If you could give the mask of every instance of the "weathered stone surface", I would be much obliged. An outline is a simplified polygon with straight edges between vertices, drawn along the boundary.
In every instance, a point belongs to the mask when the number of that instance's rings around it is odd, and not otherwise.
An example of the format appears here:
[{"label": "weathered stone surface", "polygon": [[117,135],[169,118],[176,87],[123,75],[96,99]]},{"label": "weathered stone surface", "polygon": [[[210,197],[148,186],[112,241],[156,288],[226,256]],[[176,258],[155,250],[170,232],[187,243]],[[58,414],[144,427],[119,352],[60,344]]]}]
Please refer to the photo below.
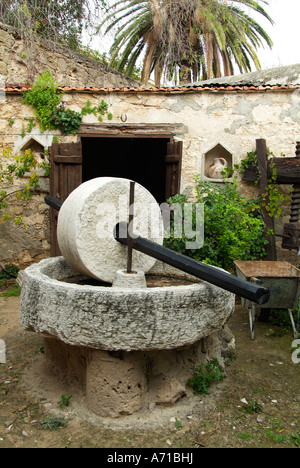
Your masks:
[{"label": "weathered stone surface", "polygon": [[186,387],[181,384],[175,379],[163,379],[161,386],[158,391],[156,395],[156,404],[171,405],[178,401],[182,396],[186,395]]},{"label": "weathered stone surface", "polygon": [[[57,232],[57,237],[61,252],[67,262],[73,269],[86,275],[107,282],[113,283],[117,269],[125,269],[127,264],[127,248],[115,240],[113,232],[117,223],[123,221],[128,222],[130,181],[122,178],[99,177],[85,182],[72,192],[64,202],[59,212]],[[134,232],[141,236],[160,244],[163,244],[163,235],[162,218],[159,206],[148,190],[136,182],[135,186],[134,215]],[[147,272],[155,263],[155,259],[134,250],[132,260],[133,269]]]},{"label": "weathered stone surface", "polygon": [[172,349],[192,344],[222,328],[233,312],[235,295],[204,282],[184,286],[130,289],[82,285],[67,283],[67,278],[76,282],[76,273],[70,269],[62,256],[44,260],[24,270],[21,298],[20,320],[24,328],[56,337],[68,344],[84,346],[96,349],[119,351]]},{"label": "weathered stone surface", "polygon": [[3,46],[3,52],[0,56],[0,70],[3,63],[2,68],[5,73],[5,82],[12,84],[23,84],[33,81],[32,70],[36,69],[36,74],[48,69],[61,86],[113,87],[120,86],[139,86],[137,81],[121,73],[98,61],[89,58],[79,53],[60,46],[49,41],[43,40],[36,44],[32,43],[30,51],[13,28],[0,24],[0,47]]},{"label": "weathered stone surface", "polygon": [[192,389],[187,386],[188,379],[192,376],[194,369],[202,363],[217,357],[220,364],[224,366],[223,357],[228,350],[228,345],[221,344],[231,335],[226,326],[218,331],[192,345],[170,350],[149,351],[115,352],[99,350],[95,350],[81,346],[68,345],[57,339],[45,338],[45,355],[38,369],[38,377],[43,382],[47,382],[49,377],[55,375],[58,383],[63,382],[65,392],[72,394],[76,391],[83,395],[83,399],[90,411],[104,418],[116,418],[120,416],[132,414],[140,410],[144,412],[148,410],[152,411],[156,405],[162,409],[167,406],[172,406],[183,397],[189,398],[192,394]]},{"label": "weathered stone surface", "polygon": [[125,353],[115,356],[104,351],[92,351],[89,355],[87,363],[86,386],[86,390],[87,404],[90,410],[104,417],[117,417],[123,414],[131,414],[141,409],[145,403],[145,393],[147,389],[146,368],[146,362],[143,353],[137,352]]},{"label": "weathered stone surface", "polygon": [[115,275],[115,278],[111,287],[122,288],[138,289],[147,287],[146,282],[146,280],[144,272],[140,271],[134,271],[127,273],[127,271],[122,270],[118,270]]},{"label": "weathered stone surface", "polygon": [[14,222],[13,219],[5,222],[0,218],[0,254],[1,262],[8,263],[7,258],[10,262],[18,264],[20,268],[24,268],[30,265],[33,261],[37,261],[49,256],[50,244],[49,219],[49,212],[48,207],[44,204],[44,195],[33,195],[28,204],[22,200],[9,200],[13,205],[10,211],[12,217],[23,215],[23,223],[17,226]]}]

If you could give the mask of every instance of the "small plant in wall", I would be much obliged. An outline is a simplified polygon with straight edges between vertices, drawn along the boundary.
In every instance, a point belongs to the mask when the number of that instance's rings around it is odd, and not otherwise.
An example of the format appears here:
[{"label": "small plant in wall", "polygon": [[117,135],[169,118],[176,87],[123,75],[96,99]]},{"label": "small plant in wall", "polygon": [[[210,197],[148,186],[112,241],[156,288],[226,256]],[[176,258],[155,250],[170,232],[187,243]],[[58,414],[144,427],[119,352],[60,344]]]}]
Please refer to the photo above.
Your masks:
[{"label": "small plant in wall", "polygon": [[61,101],[63,93],[59,89],[58,85],[54,81],[50,71],[46,71],[39,76],[38,76],[31,88],[24,92],[24,103],[33,107],[35,115],[39,124],[41,131],[55,129],[55,126],[52,120],[53,113],[54,113]]},{"label": "small plant in wall", "polygon": [[56,129],[58,129],[63,133],[71,133],[76,134],[81,124],[82,118],[82,114],[70,109],[65,109],[63,104],[60,104],[54,111],[52,116],[51,121]]},{"label": "small plant in wall", "polygon": [[108,110],[108,105],[103,99],[98,106],[92,106],[91,102],[87,101],[86,105],[79,112],[66,108],[62,101],[63,93],[59,88],[59,84],[54,81],[50,71],[44,71],[36,80],[30,89],[24,92],[24,103],[33,106],[36,118],[39,124],[41,131],[57,129],[64,133],[76,134],[80,126],[84,116],[92,113],[97,116],[99,121],[103,121],[103,117],[106,115],[107,119],[111,120],[113,116]]},{"label": "small plant in wall", "polygon": [[93,106],[89,100],[87,101],[85,106],[82,108],[81,113],[83,116],[86,115],[93,114],[97,117],[100,122],[102,122],[105,115],[106,114],[108,120],[112,120],[113,116],[112,113],[108,112],[108,105],[102,98],[100,105],[91,107]]},{"label": "small plant in wall", "polygon": [[252,168],[253,168],[256,173],[257,177],[256,183],[258,183],[258,182],[260,178],[259,168],[258,170],[257,152],[255,151],[250,151],[252,152],[248,152],[246,157],[242,160],[240,166],[238,166],[238,169],[242,175],[247,169]]}]

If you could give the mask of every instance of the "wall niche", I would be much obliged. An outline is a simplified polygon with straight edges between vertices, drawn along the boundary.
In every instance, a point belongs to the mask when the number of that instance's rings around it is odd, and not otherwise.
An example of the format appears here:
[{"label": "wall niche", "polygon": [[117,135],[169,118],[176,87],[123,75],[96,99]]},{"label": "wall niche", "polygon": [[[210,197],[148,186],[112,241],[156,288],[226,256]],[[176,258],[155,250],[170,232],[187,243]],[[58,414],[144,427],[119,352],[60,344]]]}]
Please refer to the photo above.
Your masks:
[{"label": "wall niche", "polygon": [[219,143],[203,154],[203,159],[203,169],[202,167],[203,180],[207,180],[213,182],[224,182],[224,180],[229,178],[221,172],[226,168],[231,169],[233,168],[233,156],[231,152],[225,148],[222,144]]}]

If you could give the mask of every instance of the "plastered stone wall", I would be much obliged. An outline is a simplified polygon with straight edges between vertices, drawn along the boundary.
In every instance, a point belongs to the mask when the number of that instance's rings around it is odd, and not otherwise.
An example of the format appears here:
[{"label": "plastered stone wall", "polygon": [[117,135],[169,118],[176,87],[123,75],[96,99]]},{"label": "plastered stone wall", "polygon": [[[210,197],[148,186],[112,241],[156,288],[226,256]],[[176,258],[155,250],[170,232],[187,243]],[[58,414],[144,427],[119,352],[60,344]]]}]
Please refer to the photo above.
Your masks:
[{"label": "plastered stone wall", "polygon": [[[78,111],[85,104],[87,99],[91,100],[92,106],[103,99],[109,104],[109,108],[114,116],[114,122],[121,123],[115,116],[126,115],[126,125],[143,124],[174,124],[180,127],[175,133],[175,139],[183,140],[182,189],[190,196],[193,191],[195,175],[202,172],[204,155],[217,145],[222,145],[232,156],[232,164],[238,164],[251,151],[255,149],[255,139],[266,138],[268,147],[277,158],[283,154],[289,157],[295,156],[296,141],[300,139],[300,95],[294,92],[279,92],[271,91],[242,93],[228,92],[201,92],[167,94],[150,92],[120,93],[113,93],[102,95],[72,94],[66,94],[64,98],[70,108]],[[85,117],[83,123],[97,123],[97,118],[92,115]]]},{"label": "plastered stone wall", "polygon": [[[143,125],[151,130],[151,125],[168,124],[173,131],[175,139],[183,141],[183,153],[181,191],[191,198],[194,194],[195,183],[194,179],[197,174],[204,176],[204,155],[217,145],[222,145],[231,156],[233,165],[238,163],[251,151],[255,149],[255,140],[261,138],[266,139],[268,147],[277,158],[283,154],[288,157],[294,156],[296,141],[300,141],[300,100],[299,93],[290,91],[270,91],[234,92],[191,91],[184,93],[156,92],[150,91],[90,93],[82,92],[64,94],[64,100],[69,108],[79,111],[90,99],[92,106],[99,104],[103,98],[108,104],[109,110],[113,115],[113,120],[100,123],[93,114],[84,117],[82,125],[91,125],[95,129],[105,128],[105,132],[121,132]],[[7,95],[0,108],[1,145],[15,145],[25,120],[34,116],[33,109],[23,104],[19,96]],[[244,184],[239,181],[242,194],[252,197],[258,189],[252,184]],[[59,142],[77,141],[79,137],[75,135],[62,135],[56,131],[52,134],[58,137]],[[286,206],[282,216],[277,223],[279,230],[289,217],[289,206]],[[289,260],[297,263],[298,259],[296,252],[284,252]],[[38,136],[39,130],[36,126],[32,131],[32,136]],[[1,238],[6,236],[6,227],[2,227]],[[14,124],[10,127],[9,122],[10,117],[14,117]],[[120,116],[126,116],[126,123],[121,122]],[[0,255],[6,254],[2,248]],[[39,232],[36,241],[40,242]],[[287,192],[288,187],[281,188]],[[48,254],[47,249],[44,254]]]}]

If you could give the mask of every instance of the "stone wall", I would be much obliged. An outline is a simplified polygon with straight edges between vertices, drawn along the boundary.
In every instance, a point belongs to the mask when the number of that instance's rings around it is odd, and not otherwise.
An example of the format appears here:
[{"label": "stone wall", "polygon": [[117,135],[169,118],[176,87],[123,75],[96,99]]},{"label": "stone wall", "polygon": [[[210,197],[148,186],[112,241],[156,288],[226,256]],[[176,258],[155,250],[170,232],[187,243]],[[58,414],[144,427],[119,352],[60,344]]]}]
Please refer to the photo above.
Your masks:
[{"label": "stone wall", "polygon": [[[255,149],[255,139],[265,138],[269,148],[277,158],[283,154],[289,157],[295,156],[295,146],[300,137],[299,131],[300,113],[300,101],[296,93],[288,90],[284,91],[273,90],[241,92],[230,91],[199,91],[179,92],[147,91],[142,89],[128,92],[113,91],[89,93],[85,92],[69,92],[64,94],[64,100],[69,108],[79,111],[89,99],[93,106],[105,99],[113,116],[113,121],[100,123],[94,115],[85,116],[82,123],[82,128],[88,125],[97,132],[102,131],[106,133],[139,132],[142,125],[151,128],[166,125],[172,129],[175,139],[183,141],[183,152],[181,192],[193,197],[195,187],[194,178],[199,172],[205,179],[205,157],[215,150],[228,156],[232,165],[237,164],[251,151]],[[2,145],[20,143],[20,132],[25,118],[33,117],[33,110],[21,102],[20,97],[8,94],[1,108],[0,118]],[[48,244],[45,249],[46,214],[44,221],[31,232],[23,232],[24,238],[36,239],[36,245],[42,245],[40,240],[44,240],[44,249],[42,255],[48,255]],[[8,226],[1,225],[1,235],[0,258],[17,257],[17,251],[10,252],[11,248],[7,249],[8,242],[1,239],[6,239]],[[252,196],[258,188],[253,185],[240,183],[241,192],[247,196]],[[58,131],[54,133],[60,142],[78,141],[79,135],[61,135]],[[282,229],[282,225],[288,221],[289,209],[287,204],[282,217],[277,222],[279,233]],[[286,259],[298,264],[298,258],[295,252],[283,252]],[[38,128],[34,128],[31,135],[36,138],[41,137]],[[34,260],[41,255],[36,251],[32,251],[35,255],[30,254]],[[14,126],[8,124],[10,116],[14,116]],[[121,123],[119,116],[126,116],[126,123]],[[18,248],[21,252],[24,247],[20,243]],[[51,139],[51,134],[46,137]],[[43,207],[44,212],[48,211]]]},{"label": "stone wall", "polygon": [[39,44],[34,44],[26,45],[16,32],[10,27],[0,24],[0,75],[3,76],[6,83],[18,85],[23,84],[32,83],[37,75],[46,69],[50,70],[53,76],[61,86],[106,87],[108,88],[120,86],[136,86],[137,82],[130,78],[97,61],[91,59],[77,52],[63,48],[49,41],[43,41]]}]

